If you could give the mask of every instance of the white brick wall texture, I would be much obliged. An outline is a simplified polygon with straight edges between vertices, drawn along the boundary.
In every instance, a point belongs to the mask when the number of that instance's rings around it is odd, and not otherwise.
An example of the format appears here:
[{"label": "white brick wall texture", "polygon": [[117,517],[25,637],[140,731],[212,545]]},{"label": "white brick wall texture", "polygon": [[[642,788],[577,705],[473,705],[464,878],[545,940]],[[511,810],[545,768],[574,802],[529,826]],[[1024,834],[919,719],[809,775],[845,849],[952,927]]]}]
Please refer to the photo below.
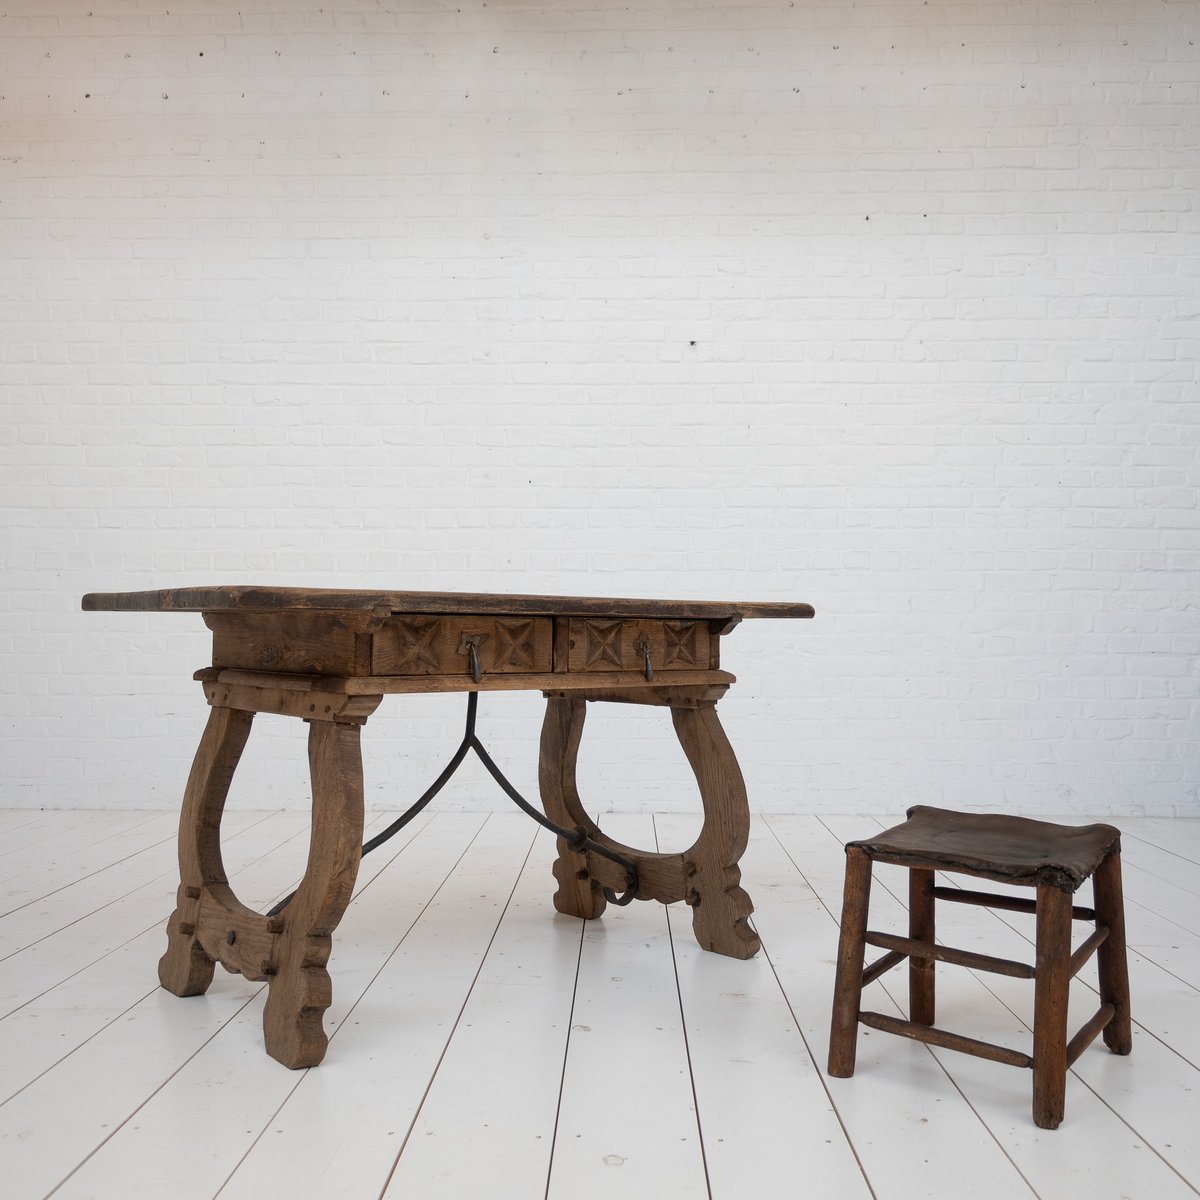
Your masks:
[{"label": "white brick wall texture", "polygon": [[[197,616],[82,614],[80,594],[207,582],[809,600],[815,622],[743,624],[725,643],[724,661],[741,679],[720,708],[759,810],[899,813],[910,802],[1069,815],[1200,813],[1198,747],[1200,542],[1200,8],[1193,0],[796,2],[313,0],[9,0],[0,16],[0,275],[3,538],[0,805],[175,807],[206,710],[190,671],[207,662],[208,636]],[[696,794],[664,713],[597,708],[582,750],[582,785],[594,809],[695,809]],[[462,698],[390,698],[365,730],[370,804],[395,807],[420,792],[459,739]],[[307,804],[301,723],[262,719],[230,802],[254,807]],[[535,794],[540,696],[488,695],[480,729],[519,784]],[[480,771],[470,770],[439,805],[502,806]]]}]

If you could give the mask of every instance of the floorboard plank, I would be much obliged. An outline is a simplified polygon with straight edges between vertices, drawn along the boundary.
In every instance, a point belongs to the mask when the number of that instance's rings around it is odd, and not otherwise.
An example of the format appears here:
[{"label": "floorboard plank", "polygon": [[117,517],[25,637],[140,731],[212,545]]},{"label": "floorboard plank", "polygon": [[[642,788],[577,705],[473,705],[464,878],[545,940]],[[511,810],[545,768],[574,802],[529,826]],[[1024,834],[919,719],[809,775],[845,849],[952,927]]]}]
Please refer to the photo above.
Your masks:
[{"label": "floorboard plank", "polygon": [[1200,818],[1140,818],[1120,817],[1111,821],[1132,836],[1195,862],[1200,862]]},{"label": "floorboard plank", "polygon": [[549,1171],[555,1119],[585,922],[555,913],[551,900],[556,884],[550,869],[555,855],[555,838],[540,831],[513,897],[386,1190],[385,1198],[488,1196],[490,1200],[531,1200],[544,1194]]},{"label": "floorboard plank", "polygon": [[4,854],[11,853],[16,847],[24,845],[24,839],[37,834],[37,827],[47,821],[50,815],[50,809],[0,809],[0,834],[4,834]]},{"label": "floorboard plank", "polygon": [[6,837],[6,850],[9,846],[8,839],[15,838],[44,820],[47,814],[45,810],[33,809],[0,809],[0,833]]},{"label": "floorboard plank", "polygon": [[6,882],[54,861],[67,858],[81,851],[89,861],[95,860],[96,847],[112,841],[119,848],[121,838],[140,827],[169,815],[162,812],[129,810],[111,811],[96,810],[84,812],[65,811],[48,814],[46,820],[5,840],[0,853],[0,883]]},{"label": "floorboard plank", "polygon": [[[610,1200],[614,1190],[637,1197],[704,1197],[709,1196],[665,911],[658,903],[635,902],[621,909],[610,905],[604,917],[588,923],[584,937],[547,1200]],[[604,816],[604,832],[627,844],[649,849],[655,842],[651,816]]]},{"label": "floorboard plank", "polygon": [[[59,915],[67,923],[4,959],[0,971],[0,1019],[151,928],[163,928],[173,908],[178,879],[173,849],[168,866],[166,853],[159,864],[164,870],[137,887],[141,872],[126,880],[131,889],[96,909],[89,906],[72,921],[67,907]],[[226,868],[234,882],[253,863],[293,842],[308,829],[308,815],[297,813],[268,814],[227,835],[223,849]]]},{"label": "floorboard plank", "polygon": [[[62,1195],[135,1196],[211,1197],[237,1160],[299,1077],[264,1056],[261,1039],[262,985],[220,971],[205,996],[181,999],[157,988],[0,1109],[0,1149],[20,1196],[43,1195],[62,1181]],[[412,858],[409,910],[419,910],[440,883],[439,865],[448,870],[466,841],[461,821],[441,823],[441,843]],[[431,822],[412,840],[438,843],[439,822]],[[198,1136],[205,1120],[215,1123],[217,1136]],[[352,970],[341,973],[341,995],[346,995]],[[374,855],[363,861],[374,869],[385,866]],[[466,816],[465,825],[477,827],[483,818]],[[246,1123],[246,1112],[261,1114],[258,1123]],[[395,907],[403,912],[406,901],[397,899]],[[154,932],[155,959],[160,937]]]},{"label": "floorboard plank", "polygon": [[1200,907],[1196,902],[1200,897],[1200,864],[1190,859],[1133,838],[1123,836],[1122,860],[1125,867],[1154,877],[1194,898],[1188,909],[1194,911]]},{"label": "floorboard plank", "polygon": [[178,821],[174,813],[141,814],[141,819],[127,828],[90,840],[85,844],[68,849],[52,842],[42,854],[28,854],[22,869],[12,871],[0,885],[0,918],[29,903],[109,869],[136,855],[148,852],[161,845],[174,846]]},{"label": "floorboard plank", "polygon": [[[119,861],[111,860],[112,843],[101,844],[96,861],[105,864],[92,871],[86,871],[84,877],[43,896],[0,919],[0,960],[6,959],[79,920],[82,915],[103,909],[149,881],[176,872],[176,837],[172,836],[158,840]],[[228,837],[265,818],[263,813],[233,812],[222,823],[223,834]]]},{"label": "floorboard plank", "polygon": [[[676,904],[668,910],[704,1150],[714,1200],[794,1200],[801,1180],[807,1193],[849,1200],[872,1195],[829,1097],[824,1082],[766,952],[744,962],[701,950],[692,934],[690,909]],[[776,929],[810,919],[813,895],[768,832],[759,825],[742,861],[743,873],[757,903],[768,907],[768,925]],[[658,816],[655,821],[661,847],[687,845],[694,818]]]}]

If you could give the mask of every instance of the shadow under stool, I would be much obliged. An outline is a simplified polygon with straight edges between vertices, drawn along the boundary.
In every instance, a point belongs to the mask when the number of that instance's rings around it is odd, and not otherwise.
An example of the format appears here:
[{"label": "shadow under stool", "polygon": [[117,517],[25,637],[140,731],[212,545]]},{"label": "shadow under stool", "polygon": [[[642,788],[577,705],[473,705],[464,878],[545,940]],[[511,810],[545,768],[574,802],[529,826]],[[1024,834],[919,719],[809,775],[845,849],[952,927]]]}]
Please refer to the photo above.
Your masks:
[{"label": "shadow under stool", "polygon": [[[827,1072],[836,1078],[854,1075],[858,1024],[1014,1066],[1033,1068],[1033,1119],[1040,1128],[1056,1129],[1064,1116],[1066,1071],[1100,1031],[1112,1052],[1127,1055],[1132,1047],[1120,858],[1120,831],[1110,825],[1066,826],[1014,816],[972,814],[921,806],[910,808],[906,822],[870,838],[848,843],[843,907]],[[1034,980],[1033,1055],[935,1028],[934,964],[938,961]],[[1036,914],[1035,965],[934,944],[936,899]],[[909,870],[909,934],[906,938],[867,929],[873,863],[897,864]],[[909,1021],[861,1009],[861,988],[907,959],[909,963]],[[1070,980],[1096,952],[1101,1007],[1068,1042],[1067,1019]],[[935,871],[973,876],[1001,883],[1036,888],[1036,899],[935,885]],[[1074,892],[1090,877],[1093,881],[1093,909],[1073,905]],[[1072,951],[1072,920],[1094,922],[1095,930]],[[864,970],[865,946],[881,947],[886,953]]]}]

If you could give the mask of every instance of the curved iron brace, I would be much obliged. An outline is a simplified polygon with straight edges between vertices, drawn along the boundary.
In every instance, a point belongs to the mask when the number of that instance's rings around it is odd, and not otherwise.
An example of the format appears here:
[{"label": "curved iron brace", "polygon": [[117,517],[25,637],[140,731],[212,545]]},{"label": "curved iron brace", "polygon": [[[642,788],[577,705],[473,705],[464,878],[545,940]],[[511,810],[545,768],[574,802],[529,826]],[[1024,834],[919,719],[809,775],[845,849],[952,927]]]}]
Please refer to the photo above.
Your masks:
[{"label": "curved iron brace", "polygon": [[[360,856],[366,855],[392,838],[426,808],[459,768],[469,752],[473,751],[499,786],[519,808],[541,825],[565,840],[573,851],[594,853],[619,865],[627,875],[626,890],[619,894],[609,887],[604,888],[604,895],[609,902],[619,906],[628,905],[635,897],[640,883],[636,866],[632,861],[593,840],[581,825],[569,830],[551,821],[520,794],[487,752],[475,732],[479,692],[473,691],[468,694],[465,732],[461,743],[439,776],[414,804],[384,829],[364,843]],[[295,890],[268,910],[267,916],[279,915],[295,896]]]}]

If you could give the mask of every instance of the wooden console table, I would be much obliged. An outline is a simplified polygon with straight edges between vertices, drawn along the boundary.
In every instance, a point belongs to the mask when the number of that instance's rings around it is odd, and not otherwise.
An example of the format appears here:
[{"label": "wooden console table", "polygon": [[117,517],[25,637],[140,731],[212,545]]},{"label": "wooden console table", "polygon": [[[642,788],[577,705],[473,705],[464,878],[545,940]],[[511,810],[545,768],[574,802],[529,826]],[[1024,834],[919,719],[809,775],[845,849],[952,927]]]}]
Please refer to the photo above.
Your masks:
[{"label": "wooden console table", "polygon": [[[702,948],[746,959],[761,945],[747,921],[753,904],[740,886],[739,860],[748,840],[749,813],[741,771],[714,708],[735,677],[719,668],[719,641],[744,618],[806,618],[814,615],[809,604],[739,603],[251,587],[202,587],[84,596],[85,611],[199,611],[213,634],[212,664],[196,673],[211,709],[184,793],[179,832],[180,884],[158,973],[163,986],[180,997],[205,992],[217,963],[252,980],[270,981],[263,1021],[267,1052],[291,1069],[319,1064],[328,1046],[321,1019],[331,1002],[330,938],[350,900],[363,848],[364,802],[360,729],[387,693],[468,692],[468,734],[444,774],[407,816],[425,804],[472,748],[515,800],[558,833],[556,910],[588,919],[601,915],[608,900],[684,901],[692,907],[694,932]],[[702,795],[705,822],[693,847],[678,854],[643,851],[609,840],[585,812],[575,784],[576,759],[588,701],[666,705]],[[221,856],[220,827],[226,796],[256,712],[290,715],[308,721],[313,814],[307,868],[296,892],[267,915],[241,904],[228,883]],[[549,701],[541,735],[539,777],[543,818],[507,784],[474,735],[475,708],[480,691],[541,689]]]}]

